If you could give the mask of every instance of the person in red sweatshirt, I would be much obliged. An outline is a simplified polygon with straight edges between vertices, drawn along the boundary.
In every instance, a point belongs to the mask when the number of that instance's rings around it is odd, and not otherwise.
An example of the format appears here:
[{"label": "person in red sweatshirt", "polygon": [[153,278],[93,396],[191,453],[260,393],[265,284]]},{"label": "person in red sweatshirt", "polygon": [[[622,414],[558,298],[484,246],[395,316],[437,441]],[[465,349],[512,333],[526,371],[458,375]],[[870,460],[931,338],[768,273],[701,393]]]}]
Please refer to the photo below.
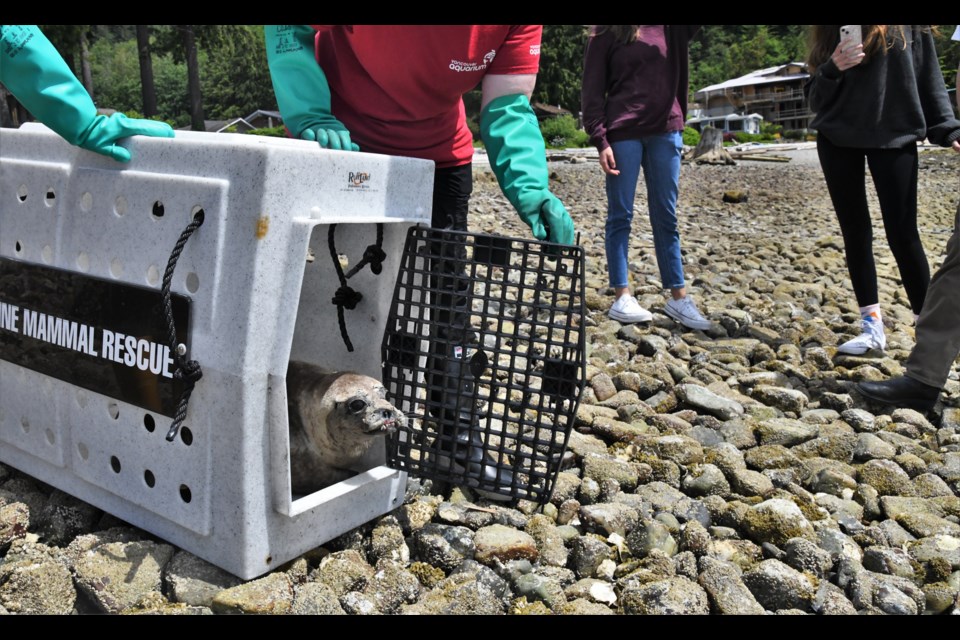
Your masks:
[{"label": "person in red sweatshirt", "polygon": [[[435,161],[432,227],[465,231],[472,184],[473,138],[466,121],[462,95],[480,85],[482,93],[480,132],[493,170],[503,192],[537,239],[562,244],[574,243],[574,224],[562,203],[550,192],[544,142],[529,101],[539,69],[541,25],[266,25],[265,29],[268,63],[281,114],[291,135],[333,150],[369,152],[426,159]],[[447,458],[484,484],[510,485],[514,477],[507,469],[498,469],[482,454],[479,430],[456,412],[457,398],[447,392],[453,379],[462,379],[462,349],[477,338],[470,324],[469,292],[452,290],[435,293],[438,310],[428,366],[429,410],[440,423],[441,447],[446,449]],[[435,260],[430,270],[448,276],[462,270],[454,260]],[[469,398],[476,390],[472,381],[453,392]],[[436,277],[441,286],[453,286],[458,278]]]}]

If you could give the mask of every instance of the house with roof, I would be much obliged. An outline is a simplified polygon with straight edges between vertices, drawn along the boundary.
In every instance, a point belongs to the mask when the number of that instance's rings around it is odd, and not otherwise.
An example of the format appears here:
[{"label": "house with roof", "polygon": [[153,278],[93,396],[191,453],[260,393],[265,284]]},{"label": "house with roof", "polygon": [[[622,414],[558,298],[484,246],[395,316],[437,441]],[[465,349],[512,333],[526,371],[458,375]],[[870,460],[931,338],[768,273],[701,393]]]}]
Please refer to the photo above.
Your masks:
[{"label": "house with roof", "polygon": [[273,128],[283,124],[283,118],[279,111],[261,109],[253,112],[242,119],[254,128]]},{"label": "house with roof", "polygon": [[531,102],[531,108],[532,108],[539,121],[555,117],[560,117],[566,115],[573,116],[572,112],[559,106],[560,105],[555,106],[536,101]]},{"label": "house with roof", "polygon": [[807,129],[813,115],[807,106],[802,86],[809,77],[805,64],[801,62],[790,62],[785,64],[758,70],[737,78],[703,88],[695,92],[694,100],[701,106],[687,124],[696,128],[709,124],[725,131],[759,132],[759,121],[765,121],[780,125],[785,129]]},{"label": "house with roof", "polygon": [[702,110],[693,108],[690,112],[691,116],[686,122],[686,126],[689,126],[702,133],[704,127],[710,126],[725,133],[734,133],[741,132],[753,134],[761,134],[761,124],[764,119],[759,113],[746,114],[730,113],[722,115],[706,116]]},{"label": "house with roof", "polygon": [[[243,118],[235,118],[228,120],[204,120],[205,132],[214,133],[244,133],[255,128]],[[191,130],[190,125],[178,128],[185,131]]]},{"label": "house with roof", "polygon": [[[283,125],[283,119],[279,111],[258,110],[245,117],[226,120],[205,120],[205,131],[213,133],[245,133],[254,129],[271,128]],[[190,126],[180,128],[182,130],[190,130]]]}]

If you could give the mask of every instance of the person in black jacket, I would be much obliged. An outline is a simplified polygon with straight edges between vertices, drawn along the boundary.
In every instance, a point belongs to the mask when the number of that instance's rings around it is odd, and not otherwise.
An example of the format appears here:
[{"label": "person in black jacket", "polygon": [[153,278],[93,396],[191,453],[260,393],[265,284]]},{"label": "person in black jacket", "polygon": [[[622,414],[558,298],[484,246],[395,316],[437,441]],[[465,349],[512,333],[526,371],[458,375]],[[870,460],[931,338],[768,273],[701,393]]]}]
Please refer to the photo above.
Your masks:
[{"label": "person in black jacket", "polygon": [[812,75],[805,87],[810,108],[816,113],[810,127],[816,129],[818,154],[844,239],[847,265],[861,314],[861,334],[837,348],[840,353],[860,355],[872,350],[883,350],[886,345],[880,309],[872,242],[872,227],[864,182],[864,159],[869,167],[876,188],[886,235],[915,317],[921,313],[930,280],[929,265],[917,230],[917,143],[926,138],[936,144],[960,150],[960,122],[954,117],[935,51],[930,25],[862,25],[863,44],[840,43],[840,25],[813,25],[808,63]]},{"label": "person in black jacket", "polygon": [[[861,382],[856,386],[860,393],[872,400],[885,404],[897,405],[924,411],[932,410],[948,377],[951,367],[960,353],[960,298],[957,294],[960,289],[960,204],[958,204],[953,233],[947,244],[946,256],[941,266],[931,280],[927,298],[917,323],[915,347],[906,361],[906,375],[879,382]],[[952,36],[954,40],[960,41],[960,25]],[[957,105],[960,110],[960,90],[957,94]],[[960,146],[955,141],[954,150],[960,152]],[[960,85],[960,69],[958,69],[958,85]]]}]

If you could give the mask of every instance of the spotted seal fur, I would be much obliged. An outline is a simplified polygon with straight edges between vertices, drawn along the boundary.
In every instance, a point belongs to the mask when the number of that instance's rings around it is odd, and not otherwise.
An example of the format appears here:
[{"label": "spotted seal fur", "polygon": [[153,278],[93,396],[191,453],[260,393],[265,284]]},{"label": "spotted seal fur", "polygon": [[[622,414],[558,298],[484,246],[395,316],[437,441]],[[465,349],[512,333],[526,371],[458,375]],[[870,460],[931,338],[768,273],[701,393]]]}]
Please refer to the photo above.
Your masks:
[{"label": "spotted seal fur", "polygon": [[293,492],[297,494],[311,493],[356,475],[362,458],[385,435],[406,424],[406,417],[386,399],[386,390],[377,379],[351,372],[330,372],[305,362],[291,361],[286,375],[289,422],[291,478]]}]

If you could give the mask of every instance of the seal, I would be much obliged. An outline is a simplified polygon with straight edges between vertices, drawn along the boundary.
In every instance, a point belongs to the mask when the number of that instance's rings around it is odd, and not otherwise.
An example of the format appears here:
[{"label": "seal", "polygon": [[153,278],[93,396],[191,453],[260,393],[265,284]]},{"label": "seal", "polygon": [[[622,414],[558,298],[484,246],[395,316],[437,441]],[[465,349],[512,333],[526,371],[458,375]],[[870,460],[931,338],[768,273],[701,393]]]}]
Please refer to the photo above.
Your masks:
[{"label": "seal", "polygon": [[291,481],[294,494],[308,494],[351,477],[363,470],[360,466],[362,459],[383,436],[406,424],[406,417],[386,399],[386,391],[381,382],[371,377],[350,372],[329,372],[317,366],[297,361],[290,361],[286,377],[289,423]]}]

